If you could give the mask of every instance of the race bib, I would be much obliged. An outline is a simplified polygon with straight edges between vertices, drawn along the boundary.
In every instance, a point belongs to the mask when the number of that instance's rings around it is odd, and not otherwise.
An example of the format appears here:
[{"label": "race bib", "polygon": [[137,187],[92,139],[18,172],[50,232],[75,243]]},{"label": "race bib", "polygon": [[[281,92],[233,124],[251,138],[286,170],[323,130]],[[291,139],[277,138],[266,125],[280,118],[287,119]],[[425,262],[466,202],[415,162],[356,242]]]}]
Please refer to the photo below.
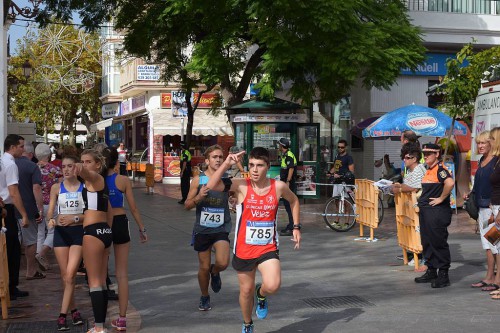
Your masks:
[{"label": "race bib", "polygon": [[60,194],[59,206],[59,210],[60,214],[83,214],[84,206],[83,198],[82,196],[82,192],[67,192]]},{"label": "race bib", "polygon": [[246,226],[246,244],[253,245],[263,245],[272,244],[274,241],[274,231],[275,233],[274,221],[259,221],[257,222],[247,221]]},{"label": "race bib", "polygon": [[202,207],[202,209],[200,217],[200,225],[204,227],[214,228],[217,227],[221,226],[224,222],[224,208]]}]

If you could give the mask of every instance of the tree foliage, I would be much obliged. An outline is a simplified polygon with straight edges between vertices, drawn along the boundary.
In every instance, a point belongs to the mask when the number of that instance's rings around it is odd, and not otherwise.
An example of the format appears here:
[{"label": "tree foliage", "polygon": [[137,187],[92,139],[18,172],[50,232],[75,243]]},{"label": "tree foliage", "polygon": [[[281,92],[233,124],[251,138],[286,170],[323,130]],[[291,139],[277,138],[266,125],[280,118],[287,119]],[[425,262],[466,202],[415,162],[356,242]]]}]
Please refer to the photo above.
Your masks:
[{"label": "tree foliage", "polygon": [[[30,30],[22,40],[18,41],[17,50],[17,56],[12,57],[9,62],[9,76],[19,81],[17,91],[10,89],[12,115],[16,120],[23,121],[27,118],[36,123],[39,134],[46,134],[54,131],[55,122],[61,123],[60,137],[62,141],[64,134],[69,134],[71,144],[75,144],[75,125],[78,119],[90,129],[91,124],[100,120],[100,106],[99,93],[100,79],[96,80],[93,88],[82,94],[76,94],[63,87],[61,77],[76,71],[83,70],[95,73],[98,79],[101,75],[101,67],[99,63],[99,42],[96,35],[85,35],[84,40],[79,35],[80,31],[71,26],[50,25],[41,30]],[[30,77],[26,79],[23,75],[22,65],[27,59],[33,67],[33,71]],[[49,40],[46,36],[59,36],[58,40]]]},{"label": "tree foliage", "polygon": [[440,107],[451,116],[455,118],[466,118],[473,115],[474,111],[474,102],[481,86],[481,80],[485,77],[484,73],[492,66],[500,63],[500,47],[493,47],[485,50],[475,51],[473,43],[469,43],[462,48],[457,54],[456,58],[451,58],[447,60],[447,73],[440,86],[439,90],[443,95],[444,104]]},{"label": "tree foliage", "polygon": [[403,1],[397,0],[310,0],[306,1],[288,0],[212,0],[45,0],[46,8],[38,20],[45,22],[54,15],[57,19],[69,20],[72,9],[80,12],[83,24],[93,30],[114,16],[115,27],[125,34],[125,50],[130,54],[161,65],[164,81],[180,81],[186,91],[203,87],[218,87],[227,106],[235,105],[242,101],[251,82],[256,82],[265,74],[266,80],[260,84],[268,94],[286,85],[291,99],[307,104],[314,100],[336,101],[347,93],[359,78],[365,87],[390,88],[403,68],[415,69],[424,58],[425,49],[422,45],[419,29],[410,24]]}]

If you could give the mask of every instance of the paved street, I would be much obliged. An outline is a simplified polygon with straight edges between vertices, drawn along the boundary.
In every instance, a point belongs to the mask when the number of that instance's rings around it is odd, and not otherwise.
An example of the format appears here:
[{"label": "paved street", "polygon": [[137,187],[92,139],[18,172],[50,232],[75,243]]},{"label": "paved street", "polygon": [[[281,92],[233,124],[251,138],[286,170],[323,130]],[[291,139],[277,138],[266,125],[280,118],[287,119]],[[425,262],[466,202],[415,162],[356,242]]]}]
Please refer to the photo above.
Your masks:
[{"label": "paved street", "polygon": [[[419,332],[428,331],[451,332],[496,331],[500,324],[498,313],[499,303],[490,299],[487,293],[469,287],[470,283],[483,278],[484,256],[478,237],[474,232],[474,225],[461,211],[453,217],[450,239],[453,263],[450,273],[453,286],[439,290],[431,289],[429,284],[415,284],[412,279],[420,274],[396,259],[401,252],[395,234],[394,209],[388,209],[382,225],[375,233],[379,241],[372,243],[353,241],[358,235],[358,227],[347,233],[336,233],[326,228],[321,216],[310,214],[319,211],[322,205],[309,203],[301,207],[302,222],[304,226],[302,249],[293,251],[293,243],[286,237],[281,237],[282,288],[277,295],[270,297],[270,313],[267,320],[255,320],[256,332],[398,332]],[[130,259],[130,293],[129,332],[151,333],[158,332],[240,332],[242,323],[238,302],[238,286],[235,271],[231,268],[222,273],[223,288],[219,294],[211,294],[212,310],[208,312],[198,312],[197,256],[189,245],[195,211],[187,212],[177,203],[179,194],[176,185],[158,185],[155,195],[147,195],[144,185],[136,182],[135,195],[151,241],[141,246],[135,224],[131,224],[133,244]],[[35,305],[29,318],[3,321],[1,327],[6,328],[9,322],[55,320],[59,307],[57,265],[53,266],[47,279],[36,281],[22,281],[22,289],[40,289],[26,300]],[[86,296],[86,288],[82,284],[77,291],[84,316],[91,316],[90,302]],[[116,315],[117,302],[110,302],[109,314]],[[285,212],[280,210],[280,225],[285,225]]]}]

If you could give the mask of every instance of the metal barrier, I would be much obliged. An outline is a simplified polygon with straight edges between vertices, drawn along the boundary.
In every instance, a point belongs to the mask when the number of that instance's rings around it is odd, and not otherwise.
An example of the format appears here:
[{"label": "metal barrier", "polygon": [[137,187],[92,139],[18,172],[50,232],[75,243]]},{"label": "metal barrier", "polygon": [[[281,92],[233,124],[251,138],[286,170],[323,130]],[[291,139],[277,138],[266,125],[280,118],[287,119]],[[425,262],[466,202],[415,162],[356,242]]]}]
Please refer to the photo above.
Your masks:
[{"label": "metal barrier", "polygon": [[396,213],[397,233],[399,246],[402,247],[403,251],[404,265],[408,264],[407,252],[409,251],[414,253],[415,270],[419,268],[418,254],[422,253],[422,249],[420,232],[417,200],[415,192],[395,193]]},{"label": "metal barrier", "polygon": [[370,228],[370,234],[369,241],[374,241],[374,229],[378,227],[379,221],[378,202],[379,188],[373,184],[376,182],[365,179],[356,179],[355,182],[356,186],[355,195],[355,202],[356,206],[355,210],[357,215],[356,221],[360,224],[360,237],[364,237],[364,232],[363,227],[366,226]]}]

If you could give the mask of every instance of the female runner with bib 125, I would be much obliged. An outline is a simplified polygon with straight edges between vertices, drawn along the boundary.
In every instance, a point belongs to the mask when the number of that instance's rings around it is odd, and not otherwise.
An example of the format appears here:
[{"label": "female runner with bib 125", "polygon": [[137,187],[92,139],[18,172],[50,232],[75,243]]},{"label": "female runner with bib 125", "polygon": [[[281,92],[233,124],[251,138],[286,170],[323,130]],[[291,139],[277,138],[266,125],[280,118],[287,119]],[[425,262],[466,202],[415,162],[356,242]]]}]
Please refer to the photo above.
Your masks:
[{"label": "female runner with bib 125", "polygon": [[81,157],[82,163],[75,164],[74,170],[74,174],[81,177],[84,181],[85,186],[82,193],[85,206],[84,215],[83,257],[87,272],[91,300],[95,321],[95,326],[87,332],[90,333],[103,332],[107,309],[108,300],[107,295],[106,281],[109,250],[112,243],[112,232],[111,228],[112,220],[112,211],[109,201],[109,195],[105,180],[102,174],[106,169],[104,159],[100,153],[95,150],[87,149],[82,152]]},{"label": "female runner with bib 125", "polygon": [[[83,185],[73,173],[73,167],[80,160],[74,156],[65,156],[62,161],[63,182],[52,185],[50,192],[50,200],[47,214],[48,224],[48,228],[54,228],[53,234],[54,234],[53,242],[54,252],[59,266],[64,289],[60,313],[57,322],[58,331],[66,331],[70,329],[67,324],[66,316],[70,308],[73,326],[82,325],[83,321],[78,310],[76,309],[74,296],[75,282],[76,275],[82,256],[84,205],[82,193],[83,189]],[[53,218],[56,216],[57,220]],[[55,213],[57,207],[57,213]]]}]

